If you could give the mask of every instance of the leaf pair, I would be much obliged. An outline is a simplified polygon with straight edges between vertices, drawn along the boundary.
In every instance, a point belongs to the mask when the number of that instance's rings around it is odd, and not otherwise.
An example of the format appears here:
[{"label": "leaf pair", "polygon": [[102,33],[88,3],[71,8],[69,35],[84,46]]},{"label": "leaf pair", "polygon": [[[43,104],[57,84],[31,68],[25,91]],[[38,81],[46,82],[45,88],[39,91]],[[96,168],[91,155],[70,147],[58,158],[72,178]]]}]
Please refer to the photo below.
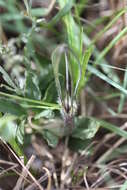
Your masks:
[{"label": "leaf pair", "polygon": [[[105,121],[101,120],[91,117],[76,117],[75,120],[75,129],[74,127],[70,136],[69,145],[72,149],[76,151],[83,150],[88,146],[89,146],[91,142],[92,142],[95,135],[101,127],[110,131],[111,132],[115,133],[117,135],[125,138],[126,140],[127,138],[127,132],[119,127]],[[68,131],[67,127],[65,132],[64,129],[64,124],[62,124],[62,122],[56,120],[55,122],[55,119],[53,123],[50,123],[50,126],[44,126],[45,133],[43,133],[44,138],[46,139],[50,146],[55,147],[58,143],[60,138],[65,137],[67,134],[67,129]]]}]

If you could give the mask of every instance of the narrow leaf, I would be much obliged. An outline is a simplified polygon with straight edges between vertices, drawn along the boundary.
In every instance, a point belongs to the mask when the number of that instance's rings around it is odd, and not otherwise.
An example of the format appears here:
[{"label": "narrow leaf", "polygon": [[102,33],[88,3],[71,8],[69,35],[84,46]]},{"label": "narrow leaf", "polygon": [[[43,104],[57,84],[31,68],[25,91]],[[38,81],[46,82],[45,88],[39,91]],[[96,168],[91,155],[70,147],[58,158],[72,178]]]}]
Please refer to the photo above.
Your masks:
[{"label": "narrow leaf", "polygon": [[27,114],[26,113],[25,108],[24,110],[21,106],[14,102],[8,99],[9,100],[0,98],[0,111],[4,113],[9,113],[13,115],[20,116]]},{"label": "narrow leaf", "polygon": [[57,13],[55,17],[53,17],[53,18],[49,23],[48,25],[52,26],[53,25],[57,23],[60,19],[66,15],[67,15],[67,12],[68,14],[71,9],[73,5],[73,1],[71,0],[69,0],[61,10]]},{"label": "narrow leaf", "polygon": [[15,89],[17,89],[16,85],[15,84],[10,77],[6,71],[0,66],[0,73],[2,73],[3,78],[7,83],[8,85]]},{"label": "narrow leaf", "polygon": [[108,122],[94,118],[95,120],[96,121],[100,123],[100,127],[102,127],[109,130],[110,131],[114,132],[114,133],[127,139],[127,131],[124,130],[119,127],[116,126]]},{"label": "narrow leaf", "polygon": [[107,77],[106,75],[102,73],[98,70],[92,66],[90,65],[88,65],[87,68],[90,72],[101,79],[105,81],[109,84],[117,89],[126,95],[127,95],[127,90],[124,88],[119,84]]},{"label": "narrow leaf", "polygon": [[85,76],[87,68],[87,65],[93,51],[93,46],[90,46],[85,52],[84,57],[83,55],[83,59],[81,63],[82,74],[79,86],[79,89],[84,87],[85,81]]},{"label": "narrow leaf", "polygon": [[41,92],[39,88],[39,83],[38,78],[36,74],[30,71],[28,71],[26,72],[26,76],[25,91],[25,95],[26,97],[31,99],[40,100],[41,98]]},{"label": "narrow leaf", "polygon": [[106,47],[105,49],[104,47],[104,49],[100,54],[96,61],[96,63],[99,63],[101,60],[109,51],[123,36],[127,33],[127,27],[126,27],[111,41]]},{"label": "narrow leaf", "polygon": [[[126,99],[126,95],[122,93],[121,93],[119,106],[118,107],[118,113],[121,113],[123,109],[124,104]],[[127,71],[126,69],[124,76],[123,88],[127,89]]]}]

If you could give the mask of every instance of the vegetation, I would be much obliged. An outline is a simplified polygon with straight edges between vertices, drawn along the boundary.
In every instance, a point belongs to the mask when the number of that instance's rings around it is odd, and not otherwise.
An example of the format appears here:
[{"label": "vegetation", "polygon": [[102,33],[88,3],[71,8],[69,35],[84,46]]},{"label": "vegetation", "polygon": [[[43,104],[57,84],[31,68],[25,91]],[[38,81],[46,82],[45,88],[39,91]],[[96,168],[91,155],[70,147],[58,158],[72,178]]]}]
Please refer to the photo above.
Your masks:
[{"label": "vegetation", "polygon": [[[25,0],[21,1],[11,0],[0,0],[0,80],[1,78],[0,94],[0,188],[5,189],[31,189],[62,189],[97,189],[100,187],[104,189],[127,189],[126,150],[127,129],[126,118],[127,74],[126,63],[126,41],[127,37],[126,4],[125,0],[119,1],[115,4],[113,0],[108,1],[104,0],[95,2],[86,0],[51,0],[45,1]],[[7,181],[6,185],[3,181]]]}]

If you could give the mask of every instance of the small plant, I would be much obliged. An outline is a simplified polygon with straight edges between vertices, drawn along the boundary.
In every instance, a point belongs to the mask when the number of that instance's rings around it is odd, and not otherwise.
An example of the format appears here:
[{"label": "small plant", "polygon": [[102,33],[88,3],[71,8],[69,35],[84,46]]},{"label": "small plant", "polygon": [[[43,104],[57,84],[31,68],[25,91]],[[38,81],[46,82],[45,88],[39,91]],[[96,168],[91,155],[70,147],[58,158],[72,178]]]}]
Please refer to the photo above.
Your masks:
[{"label": "small plant", "polygon": [[[76,101],[76,96],[78,92],[78,89],[82,73],[81,72],[81,68],[80,63],[77,57],[71,49],[70,49],[65,45],[61,45],[53,52],[52,59],[53,67],[55,78],[56,86],[58,94],[58,103],[60,104],[61,108],[61,113],[65,122],[65,126],[69,127],[70,128],[70,132],[74,127],[74,118],[73,118],[77,108]],[[72,70],[71,65],[69,65],[68,57],[71,57],[71,59],[73,55],[74,56],[76,60],[79,67],[79,74],[78,79],[74,88],[73,80],[73,76],[71,71],[69,76],[69,70],[73,71]],[[62,57],[62,53],[64,55],[65,59],[65,71],[66,75],[65,80],[66,86],[65,90],[62,90],[59,79],[59,69],[61,60],[59,59]],[[70,82],[69,80],[70,78]]]},{"label": "small plant", "polygon": [[[99,51],[96,45],[98,41],[126,12],[125,7],[118,11],[118,10],[111,16],[112,20],[108,17],[95,20],[95,25],[108,23],[92,39],[91,34],[94,23],[84,27],[82,23],[81,14],[85,7],[89,6],[88,1],[84,0],[77,1],[71,0],[52,0],[50,5],[45,8],[41,7],[34,7],[34,1],[25,0],[21,2],[6,0],[7,1],[0,0],[0,7],[2,7],[3,13],[0,13],[0,75],[1,79],[0,90],[0,144],[5,144],[6,148],[10,150],[14,150],[14,154],[20,162],[19,156],[24,156],[24,164],[27,159],[24,150],[27,143],[30,144],[33,138],[37,137],[47,143],[49,150],[56,150],[63,142],[63,157],[67,155],[68,149],[74,156],[75,159],[78,154],[88,157],[92,154],[94,147],[94,137],[101,127],[127,140],[127,131],[114,125],[110,122],[96,117],[96,109],[94,114],[90,114],[86,111],[82,112],[82,107],[86,110],[90,110],[91,104],[101,104],[107,112],[113,117],[117,117],[123,110],[127,94],[126,83],[127,74],[126,69],[109,65],[105,57],[114,46],[124,37],[127,32],[127,26],[123,27],[119,33],[113,38],[105,48]],[[72,169],[73,161],[64,178],[60,177],[61,183],[60,187],[63,188],[68,175],[72,177],[72,184],[76,185],[86,174],[90,166],[83,166],[83,170]],[[106,82],[108,88],[104,89],[104,93],[109,95],[102,97],[96,94],[95,86],[96,81],[93,80],[93,75]],[[117,111],[111,108],[107,102],[115,97],[120,97],[120,100]],[[123,84],[116,70],[120,70],[125,72]],[[88,101],[85,105],[81,100],[87,92]],[[104,84],[100,82],[97,84],[101,92]],[[61,165],[63,171],[66,167],[63,161]],[[77,171],[78,179],[77,181],[74,175]],[[55,16],[52,16],[52,10],[55,9]],[[99,159],[105,160],[105,156]],[[20,165],[24,167],[21,161]],[[39,189],[41,188],[37,181]],[[34,180],[29,173],[30,177]]]}]

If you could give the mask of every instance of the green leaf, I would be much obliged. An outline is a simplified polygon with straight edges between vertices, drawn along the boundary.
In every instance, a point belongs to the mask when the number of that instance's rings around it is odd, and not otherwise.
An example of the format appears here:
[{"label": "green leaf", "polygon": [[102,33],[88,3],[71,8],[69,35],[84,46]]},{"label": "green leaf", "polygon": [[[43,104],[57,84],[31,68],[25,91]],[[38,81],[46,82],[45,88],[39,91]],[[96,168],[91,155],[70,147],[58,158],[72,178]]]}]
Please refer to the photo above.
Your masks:
[{"label": "green leaf", "polygon": [[19,14],[17,13],[18,14],[9,13],[7,14],[5,14],[0,17],[0,21],[1,19],[3,23],[4,22],[7,21],[5,22],[14,20],[19,21],[21,20],[25,17],[21,14]]},{"label": "green leaf", "polygon": [[83,150],[88,147],[88,146],[91,142],[91,139],[89,139],[83,140],[78,138],[74,138],[70,137],[69,142],[69,147],[74,151],[79,151]]},{"label": "green leaf", "polygon": [[48,131],[54,135],[60,138],[61,138],[69,134],[69,128],[68,128],[64,126],[64,122],[62,120],[58,119],[54,120],[53,120],[47,124],[45,124],[42,128],[42,132],[43,130],[46,131],[44,130]]},{"label": "green leaf", "polygon": [[51,59],[52,57],[52,63],[54,74],[56,86],[57,91],[58,95],[59,98],[62,99],[62,91],[60,82],[59,77],[59,69],[62,57],[62,54],[65,53],[65,45],[61,44],[63,45],[60,45],[53,51],[52,55]]},{"label": "green leaf", "polygon": [[97,34],[93,40],[92,44],[93,43],[94,43],[100,38],[101,38],[102,35],[114,25],[112,24],[115,24],[120,17],[126,13],[126,9],[121,9],[123,10],[118,11],[116,15],[116,13],[113,13],[112,18],[114,19],[110,19],[110,22],[98,33]]},{"label": "green leaf", "polygon": [[53,81],[52,83],[51,81],[47,89],[46,90],[43,100],[43,101],[50,102],[56,102],[58,98],[56,95],[57,93],[55,82]]},{"label": "green leaf", "polygon": [[[123,107],[126,99],[126,95],[122,93],[121,93],[119,106],[118,107],[118,113],[121,113],[123,111]],[[127,70],[126,70],[124,75],[123,88],[126,89],[127,89]]]},{"label": "green leaf", "polygon": [[[97,122],[99,126],[109,130],[109,131],[114,132],[114,133],[127,139],[127,132],[119,127],[112,124],[103,120],[102,120],[96,118],[91,117],[87,118],[87,119],[92,121],[96,123]],[[116,116],[117,118],[117,115]]]},{"label": "green leaf", "polygon": [[30,11],[31,15],[37,17],[41,17],[47,15],[48,11],[48,9],[46,8],[32,8]]},{"label": "green leaf", "polygon": [[8,85],[15,89],[17,89],[16,85],[15,84],[10,77],[6,71],[0,66],[0,73],[2,73],[3,78],[7,83]]},{"label": "green leaf", "polygon": [[108,77],[104,74],[102,73],[98,70],[92,66],[90,65],[88,65],[87,68],[91,73],[103,80],[107,83],[114,87],[120,91],[124,94],[127,95],[127,90],[119,84],[114,81]]},{"label": "green leaf", "polygon": [[100,54],[96,61],[96,63],[99,63],[104,56],[109,52],[109,49],[110,51],[112,47],[127,33],[127,27],[126,27],[114,38],[113,39],[106,47],[105,49],[104,47],[104,49]]},{"label": "green leaf", "polygon": [[77,11],[79,16],[80,14],[81,16],[82,11],[84,11],[84,9],[88,2],[88,0],[80,0],[76,5]]},{"label": "green leaf", "polygon": [[[80,40],[81,42],[80,37],[81,37],[80,34],[80,30],[77,26],[73,17],[71,13],[71,11],[64,17],[63,18],[63,19],[67,33],[67,37],[69,46],[74,51],[78,57],[79,60],[81,60],[80,53],[80,45],[81,47]],[[72,68],[72,72],[74,84],[75,86],[77,82],[79,77],[79,69],[77,63],[77,62],[74,57],[75,56],[70,56],[70,60]],[[62,9],[66,4],[66,3],[70,1],[71,0],[61,0],[57,1],[59,2],[60,9]],[[73,0],[71,1],[75,2]]]},{"label": "green leaf", "polygon": [[75,119],[75,126],[77,126],[73,129],[69,144],[70,148],[77,151],[85,149],[92,141],[92,139],[95,135],[100,127],[102,127],[109,130],[109,131],[114,132],[114,133],[127,139],[127,132],[120,128],[108,122],[91,117],[79,117]]},{"label": "green leaf", "polygon": [[8,142],[12,142],[10,141],[13,140],[15,137],[16,132],[17,128],[17,125],[13,122],[16,118],[15,116],[7,115],[8,116],[4,116],[0,118],[0,137],[4,140]]},{"label": "green leaf", "polygon": [[114,132],[114,133],[127,139],[127,132],[119,127],[116,126],[108,122],[91,117],[80,117],[76,118],[75,124],[76,126],[73,130],[72,134],[72,138],[78,138],[84,140],[93,138],[100,127],[102,127],[109,130],[110,131]]},{"label": "green leaf", "polygon": [[52,119],[54,116],[54,114],[52,110],[45,110],[41,112],[34,117],[34,119],[38,119],[43,118]]},{"label": "green leaf", "polygon": [[[52,62],[54,74],[55,78],[56,86],[59,98],[62,103],[62,89],[59,77],[60,73],[59,69],[60,67],[60,65],[62,61],[62,56],[64,55],[66,57],[65,60],[66,74],[67,72],[69,76],[70,73],[71,81],[71,93],[73,97],[71,98],[75,98],[77,94],[79,84],[81,77],[81,66],[78,58],[71,48],[69,48],[66,44],[62,44],[58,46],[57,47],[53,52],[52,55]],[[69,54],[69,57],[73,57],[78,67],[77,71],[78,75],[78,79],[77,79],[75,84],[74,84],[72,75],[73,77],[72,69],[71,60],[67,60],[68,58],[67,59],[67,54]],[[67,78],[67,74],[66,75]]]},{"label": "green leaf", "polygon": [[16,133],[16,137],[17,141],[21,144],[23,144],[24,136],[24,130],[25,120],[23,119],[19,125],[18,125]]},{"label": "green leaf", "polygon": [[26,76],[25,91],[25,95],[26,97],[31,99],[40,100],[41,98],[41,92],[39,88],[39,84],[37,75],[34,73],[30,71],[26,71]]},{"label": "green leaf", "polygon": [[[125,14],[126,10],[126,9],[123,10],[122,8],[122,10],[117,12],[117,14],[113,15],[113,19],[111,19],[111,20],[97,35],[93,41],[91,41],[91,40],[84,32],[83,35],[83,40],[85,45],[88,46],[95,43],[95,41],[99,39],[106,31],[110,29],[123,14]],[[99,61],[95,61],[94,64],[95,68],[97,63],[98,64],[99,64],[101,68],[107,75],[109,77],[116,82],[120,82],[119,78],[116,73],[117,72],[115,72],[109,68],[105,67],[102,65],[100,64],[104,63],[102,64],[106,64],[108,65],[107,61],[104,58],[104,57],[98,62]],[[95,47],[97,46],[94,46],[94,50],[93,53],[95,57],[96,60],[98,60],[98,57],[100,57],[101,52],[99,52],[97,48]],[[91,75],[88,73],[87,78],[87,82],[88,80]],[[79,30],[78,26],[77,25],[77,30]]]},{"label": "green leaf", "polygon": [[49,146],[53,147],[53,148],[57,146],[59,139],[57,136],[47,130],[44,130],[43,135],[43,136],[48,143]]},{"label": "green leaf", "polygon": [[4,113],[9,113],[13,115],[20,116],[27,114],[26,113],[25,109],[24,109],[18,104],[8,99],[9,100],[2,98],[0,98],[0,111]]},{"label": "green leaf", "polygon": [[83,88],[85,84],[85,76],[87,68],[87,65],[93,51],[93,46],[89,46],[87,50],[86,50],[81,63],[82,74],[81,79],[79,85],[79,91],[81,87],[82,88]]},{"label": "green leaf", "polygon": [[98,130],[100,126],[100,123],[92,118],[79,117],[75,119],[75,126],[77,126],[73,129],[72,134],[71,136],[75,138],[77,138],[83,140],[90,139],[94,137]]},{"label": "green leaf", "polygon": [[61,107],[57,104],[50,103],[38,100],[37,100],[26,98],[19,96],[6,93],[2,92],[0,92],[0,96],[4,97],[9,98],[12,100],[14,100],[20,102],[20,104],[22,103],[23,105],[22,101],[23,102],[29,103],[27,105],[29,106],[30,104],[30,108],[32,106],[34,107],[39,106],[39,108],[44,109],[50,109],[54,110],[52,109],[56,110],[54,109],[59,110],[60,108]]},{"label": "green leaf", "polygon": [[114,132],[114,133],[127,139],[127,132],[119,127],[112,124],[108,122],[102,120],[96,119],[94,120],[100,123],[100,127],[102,127],[109,130],[109,131]]},{"label": "green leaf", "polygon": [[15,140],[17,135],[17,130],[18,126],[17,125],[14,121],[16,118],[16,117],[11,115],[7,115],[0,118],[0,135],[1,139],[9,143],[18,155],[21,156],[22,154],[22,152],[19,147]]},{"label": "green leaf", "polygon": [[97,121],[93,118],[80,117],[76,117],[78,118],[75,118],[75,127],[72,132],[72,134],[69,141],[69,146],[72,150],[77,151],[83,150],[89,146],[92,141],[92,139],[95,135],[99,129],[100,125],[99,121]]}]

